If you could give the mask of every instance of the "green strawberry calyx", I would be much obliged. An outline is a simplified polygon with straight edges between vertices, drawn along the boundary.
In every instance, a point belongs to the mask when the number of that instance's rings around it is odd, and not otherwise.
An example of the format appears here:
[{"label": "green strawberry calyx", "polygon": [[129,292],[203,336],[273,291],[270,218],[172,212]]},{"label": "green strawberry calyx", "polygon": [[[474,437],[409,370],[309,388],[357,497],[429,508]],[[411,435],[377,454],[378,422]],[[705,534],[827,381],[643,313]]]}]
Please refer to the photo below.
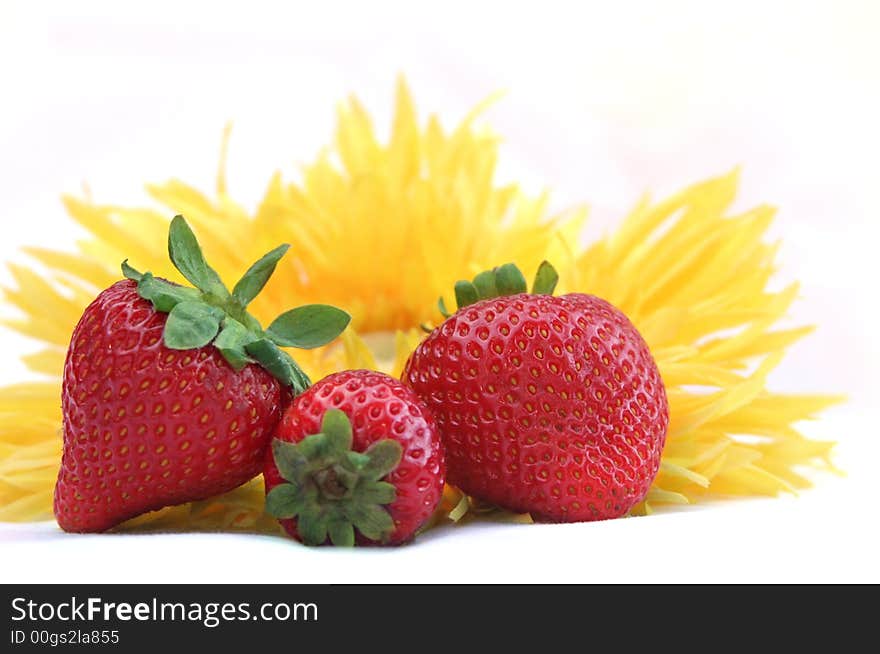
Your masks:
[{"label": "green strawberry calyx", "polygon": [[396,486],[382,480],[399,465],[403,452],[401,444],[391,439],[378,440],[363,452],[352,451],[352,430],[348,415],[337,409],[328,409],[323,417],[320,432],[295,443],[273,439],[272,448],[275,465],[285,481],[270,490],[266,498],[266,512],[279,519],[297,519],[297,532],[306,545],[322,545],[329,539],[335,546],[354,546],[356,529],[372,541],[387,542],[396,527],[385,506],[396,500]]},{"label": "green strawberry calyx", "polygon": [[[481,272],[470,281],[466,280],[461,280],[455,283],[454,291],[458,310],[482,300],[528,292],[526,280],[519,268],[513,263],[507,263],[489,270]],[[547,261],[542,261],[536,273],[531,290],[532,294],[552,295],[558,281],[558,274],[554,267]],[[450,314],[446,307],[445,302],[442,297],[438,301],[438,307],[444,318],[448,318]]]},{"label": "green strawberry calyx", "polygon": [[309,349],[327,344],[342,333],[350,321],[349,314],[332,306],[317,304],[302,306],[281,314],[264,330],[256,319],[246,311],[248,305],[261,291],[274,271],[278,262],[290,247],[286,244],[276,247],[253,264],[230,292],[206,261],[195,235],[183,217],[178,215],[171,221],[168,239],[168,250],[173,265],[195,288],[185,287],[154,276],[151,272],[140,273],[123,260],[121,266],[124,277],[137,282],[138,295],[152,303],[156,311],[169,314],[163,332],[163,342],[169,349],[184,350],[199,348],[212,343],[236,371],[251,363],[258,363],[281,382],[299,395],[311,385],[310,380],[291,356],[282,347]]}]

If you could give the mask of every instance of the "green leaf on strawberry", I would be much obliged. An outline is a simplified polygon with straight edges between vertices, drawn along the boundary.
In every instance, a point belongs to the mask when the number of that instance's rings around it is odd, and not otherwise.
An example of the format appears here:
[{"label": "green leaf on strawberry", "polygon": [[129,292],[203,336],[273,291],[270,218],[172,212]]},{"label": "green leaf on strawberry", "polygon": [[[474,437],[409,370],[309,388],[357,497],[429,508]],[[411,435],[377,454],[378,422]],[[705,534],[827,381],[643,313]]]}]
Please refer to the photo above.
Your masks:
[{"label": "green leaf on strawberry", "polygon": [[478,293],[478,299],[486,299],[493,298],[498,296],[495,280],[495,276],[494,269],[490,271],[484,271],[475,276],[473,283]]},{"label": "green leaf on strawberry", "polygon": [[543,261],[540,265],[536,273],[532,288],[532,294],[548,295],[552,295],[558,282],[559,277],[557,272],[553,266],[547,261]]},{"label": "green leaf on strawberry", "polygon": [[212,343],[236,371],[240,370],[246,365],[255,361],[246,351],[246,347],[255,340],[253,333],[238,321],[226,315],[223,321],[222,328]]},{"label": "green leaf on strawberry", "polygon": [[318,546],[328,539],[336,546],[352,546],[355,541],[355,529],[371,540],[386,542],[394,530],[394,522],[385,506],[396,500],[396,488],[391,484],[380,480],[399,466],[403,453],[401,444],[391,439],[384,439],[374,443],[362,453],[352,451],[352,430],[348,415],[337,409],[328,409],[323,416],[320,433],[307,436],[297,444],[275,439],[272,445],[274,462],[284,482],[271,489],[266,497],[266,511],[278,519],[297,518],[297,529],[304,543]]},{"label": "green leaf on strawberry", "polygon": [[265,331],[246,308],[265,286],[280,260],[290,247],[286,244],[276,247],[251,265],[230,293],[216,272],[207,262],[195,235],[182,216],[176,216],[169,225],[168,250],[173,264],[195,288],[186,287],[156,277],[150,272],[140,272],[123,260],[122,274],[137,283],[138,295],[151,302],[158,312],[169,313],[162,339],[167,348],[182,350],[203,347],[210,344],[217,348],[233,369],[238,370],[251,363],[258,363],[296,394],[303,392],[312,383],[298,365],[281,347],[314,348],[327,344],[342,333],[350,321],[350,316],[343,311],[327,305],[310,305],[296,308],[282,314]]},{"label": "green leaf on strawberry", "polygon": [[200,348],[210,343],[218,333],[224,314],[220,309],[201,302],[185,301],[177,304],[171,309],[166,322],[163,335],[164,342],[167,347],[180,350]]},{"label": "green leaf on strawberry", "polygon": [[[526,293],[528,289],[525,278],[519,268],[514,263],[507,263],[490,270],[481,272],[475,276],[472,281],[464,280],[456,281],[454,289],[458,310],[482,300],[518,294]],[[552,295],[558,280],[558,274],[549,262],[543,260],[538,269],[532,287],[532,294]],[[445,303],[442,297],[438,301],[438,306],[444,318],[448,318],[450,314],[446,309]]]},{"label": "green leaf on strawberry", "polygon": [[245,308],[261,291],[273,273],[279,260],[283,257],[289,248],[289,244],[282,244],[266,254],[251,266],[234,288],[232,295],[241,307]]},{"label": "green leaf on strawberry", "polygon": [[230,295],[216,271],[207,264],[199,244],[193,232],[182,216],[178,215],[172,219],[169,230],[168,249],[169,255],[174,265],[188,281],[204,293],[223,300],[228,299]]},{"label": "green leaf on strawberry", "polygon": [[329,305],[313,304],[292,309],[278,316],[269,326],[266,330],[266,334],[278,345],[306,349],[311,349],[322,346],[337,337],[346,327],[350,319],[349,315],[341,310]]},{"label": "green leaf on strawberry", "polygon": [[[439,297],[437,305],[439,311],[444,318],[448,318],[451,315],[446,306],[445,301],[443,297]],[[425,331],[430,331],[429,329]]]},{"label": "green leaf on strawberry", "polygon": [[123,274],[128,278],[138,282],[138,294],[151,302],[156,310],[163,313],[169,313],[179,302],[198,301],[203,297],[198,290],[177,285],[155,277],[149,272],[141,274],[123,262]]},{"label": "green leaf on strawberry", "polygon": [[[454,288],[457,305],[460,308],[477,302],[479,298],[479,292],[474,283],[466,280],[461,280],[456,283]],[[443,315],[448,318],[448,313]]]},{"label": "green leaf on strawberry", "polygon": [[310,381],[294,359],[267,338],[258,338],[245,346],[245,351],[264,367],[268,371],[278,379],[295,389],[297,393],[311,385]]},{"label": "green leaf on strawberry", "polygon": [[516,265],[512,263],[506,263],[494,270],[496,290],[499,296],[504,296],[525,293],[527,289],[526,281],[522,273]]}]

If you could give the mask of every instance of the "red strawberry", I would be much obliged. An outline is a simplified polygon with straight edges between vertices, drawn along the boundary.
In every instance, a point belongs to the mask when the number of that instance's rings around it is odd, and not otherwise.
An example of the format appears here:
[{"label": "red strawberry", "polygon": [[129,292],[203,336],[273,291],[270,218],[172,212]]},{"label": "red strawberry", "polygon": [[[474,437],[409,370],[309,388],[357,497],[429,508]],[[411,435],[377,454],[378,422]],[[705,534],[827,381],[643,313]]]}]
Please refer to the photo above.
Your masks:
[{"label": "red strawberry", "polygon": [[668,423],[668,407],[664,386],[647,345],[627,317],[609,303],[594,296],[579,294],[552,297],[557,275],[545,261],[530,295],[520,271],[511,263],[455,286],[459,310],[431,333],[409,358],[402,377],[434,411],[446,448],[450,482],[472,496],[516,512],[529,512],[537,520],[571,522],[621,517],[645,497],[658,470]]},{"label": "red strawberry", "polygon": [[267,495],[267,511],[276,517],[291,536],[307,544],[399,544],[412,538],[419,527],[431,516],[441,498],[445,474],[444,456],[433,416],[412,390],[385,374],[364,370],[338,372],[322,379],[290,404],[279,425],[264,470]]},{"label": "red strawberry", "polygon": [[173,262],[198,289],[176,285],[122,265],[127,278],[106,289],[88,306],[74,330],[65,363],[62,390],[64,438],[63,458],[55,491],[54,510],[59,525],[66,531],[91,532],[106,530],[131,517],[170,505],[201,499],[232,489],[259,474],[271,435],[291,394],[304,391],[310,381],[277,345],[312,347],[335,337],[348,324],[347,314],[327,306],[302,307],[281,315],[265,332],[244,309],[266,282],[288,246],[278,247],[253,265],[231,294],[204,260],[193,233],[180,216],[170,223],[169,249]]}]

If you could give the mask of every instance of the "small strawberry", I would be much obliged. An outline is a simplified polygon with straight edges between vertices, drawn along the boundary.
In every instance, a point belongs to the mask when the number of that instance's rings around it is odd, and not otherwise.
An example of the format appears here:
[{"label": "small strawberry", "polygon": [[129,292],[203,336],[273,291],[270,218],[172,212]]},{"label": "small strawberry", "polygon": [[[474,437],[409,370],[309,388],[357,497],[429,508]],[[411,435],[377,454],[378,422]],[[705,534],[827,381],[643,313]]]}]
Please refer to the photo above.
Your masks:
[{"label": "small strawberry", "polygon": [[207,264],[194,235],[180,215],[170,223],[169,252],[174,265],[196,288],[180,286],[135,270],[123,262],[124,279],[103,291],[86,309],[73,332],[64,367],[62,388],[63,456],[55,491],[54,512],[59,525],[68,532],[94,532],[106,530],[129,518],[162,507],[206,498],[232,489],[259,474],[271,435],[290,396],[308,388],[309,379],[279,346],[315,347],[333,339],[347,326],[349,315],[332,307],[314,304],[283,313],[264,331],[245,308],[261,290],[289,246],[279,246],[254,263],[231,293]]},{"label": "small strawberry", "polygon": [[411,356],[402,378],[423,398],[435,415],[446,449],[450,482],[472,496],[516,512],[529,512],[537,520],[569,522],[621,517],[645,497],[658,470],[668,423],[668,406],[663,382],[646,343],[626,316],[603,299],[581,293],[552,297],[558,276],[546,261],[539,269],[531,295],[519,270],[511,263],[456,284],[457,312],[435,329]]},{"label": "small strawberry", "polygon": [[385,374],[362,369],[333,373],[296,398],[286,410],[276,432],[264,471],[267,512],[280,519],[282,526],[293,537],[311,546],[329,543],[339,546],[359,544],[399,544],[410,539],[432,514],[441,498],[445,474],[444,456],[433,416],[412,390]]}]

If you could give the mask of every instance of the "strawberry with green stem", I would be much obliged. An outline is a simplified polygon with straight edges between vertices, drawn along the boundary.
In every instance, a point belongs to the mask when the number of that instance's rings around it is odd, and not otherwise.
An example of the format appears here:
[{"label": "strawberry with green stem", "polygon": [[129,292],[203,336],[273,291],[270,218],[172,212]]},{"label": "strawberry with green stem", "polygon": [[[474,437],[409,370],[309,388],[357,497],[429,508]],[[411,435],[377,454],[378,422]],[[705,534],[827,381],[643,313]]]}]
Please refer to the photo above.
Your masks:
[{"label": "strawberry with green stem", "polygon": [[66,358],[62,385],[63,455],[55,492],[54,511],[60,527],[68,531],[103,531],[137,515],[166,506],[202,499],[233,489],[257,475],[273,431],[290,397],[306,390],[310,380],[282,347],[314,348],[328,342],[340,334],[349,323],[349,315],[331,306],[311,305],[284,312],[264,330],[246,308],[268,281],[288,245],[279,246],[254,263],[230,292],[204,258],[195,236],[181,216],[171,221],[167,248],[173,264],[195,288],[183,287],[122,264],[125,279],[110,286],[87,307],[74,330]]},{"label": "strawberry with green stem", "polygon": [[306,544],[322,544],[328,537],[336,546],[351,546],[355,544],[354,527],[371,540],[380,540],[395,528],[391,516],[381,506],[395,500],[396,488],[381,479],[395,469],[401,460],[403,447],[395,441],[386,438],[376,442],[363,452],[352,451],[352,427],[346,415],[338,409],[330,409],[324,415],[319,433],[308,436],[298,444],[275,440],[272,447],[275,464],[284,482],[273,487],[266,497],[267,512],[281,519],[298,518],[298,532]]},{"label": "strawberry with green stem", "polygon": [[411,539],[420,527],[430,518],[441,498],[445,475],[444,455],[433,415],[411,389],[383,373],[364,370],[348,370],[327,376],[293,401],[280,421],[264,470],[267,512],[276,517],[289,535],[309,545],[399,544]]},{"label": "strawberry with green stem", "polygon": [[659,467],[669,419],[665,388],[648,346],[628,317],[605,300],[581,293],[552,296],[559,276],[546,261],[539,268],[531,293],[519,268],[509,263],[454,285],[458,309],[452,316],[439,301],[446,318],[414,351],[401,375],[434,412],[446,450],[450,483],[478,499],[546,521],[581,521],[621,517],[646,496]]},{"label": "strawberry with green stem", "polygon": [[292,357],[278,346],[310,349],[324,345],[342,332],[350,320],[349,314],[332,306],[315,304],[292,309],[277,317],[264,332],[257,320],[247,312],[247,306],[260,292],[274,271],[278,262],[290,247],[286,244],[276,247],[253,264],[230,293],[217,274],[207,263],[194,234],[181,215],[172,220],[169,232],[169,254],[173,264],[195,288],[184,287],[155,277],[149,272],[139,273],[124,261],[121,267],[126,278],[137,282],[138,295],[152,303],[156,311],[169,314],[163,333],[164,344],[171,349],[183,350],[197,348],[212,344],[236,371],[251,363],[259,363],[280,382],[298,394],[307,389],[311,382]]}]

